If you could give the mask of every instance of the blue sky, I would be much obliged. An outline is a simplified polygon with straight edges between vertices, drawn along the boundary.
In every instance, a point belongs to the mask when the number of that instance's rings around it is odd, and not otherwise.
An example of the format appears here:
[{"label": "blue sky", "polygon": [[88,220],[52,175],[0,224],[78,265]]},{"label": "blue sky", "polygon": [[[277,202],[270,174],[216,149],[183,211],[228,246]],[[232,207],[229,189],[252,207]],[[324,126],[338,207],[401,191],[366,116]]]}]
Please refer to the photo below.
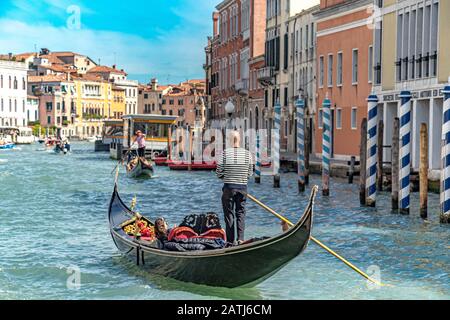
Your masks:
[{"label": "blue sky", "polygon": [[[212,33],[211,15],[218,0],[101,0],[0,0],[0,53],[33,52],[36,45],[38,49],[45,47],[53,51],[75,51],[89,56],[98,63],[99,58],[102,64],[111,65],[115,63],[129,73],[129,77],[145,82],[156,76],[161,83],[178,82],[190,78],[203,78],[204,48],[206,44],[206,37]],[[76,13],[79,9],[79,20]]]}]

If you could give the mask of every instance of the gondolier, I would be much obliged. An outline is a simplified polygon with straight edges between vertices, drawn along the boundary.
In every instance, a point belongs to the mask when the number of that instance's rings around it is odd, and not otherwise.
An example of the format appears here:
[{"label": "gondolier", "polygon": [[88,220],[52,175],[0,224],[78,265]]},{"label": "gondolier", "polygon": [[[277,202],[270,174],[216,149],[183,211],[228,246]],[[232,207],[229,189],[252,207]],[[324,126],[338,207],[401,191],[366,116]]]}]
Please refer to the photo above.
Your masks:
[{"label": "gondolier", "polygon": [[[240,244],[244,241],[245,221],[245,207],[248,179],[253,173],[252,157],[249,151],[240,147],[240,135],[238,131],[233,131],[230,136],[233,147],[227,148],[219,158],[216,171],[218,178],[224,181],[222,200],[226,230],[227,242]],[[235,233],[235,226],[237,230]]]},{"label": "gondolier", "polygon": [[145,157],[145,153],[146,143],[145,138],[147,137],[142,133],[143,132],[139,130],[137,131],[136,132],[136,137],[134,141],[135,144],[137,141],[138,147],[138,156],[141,157]]}]

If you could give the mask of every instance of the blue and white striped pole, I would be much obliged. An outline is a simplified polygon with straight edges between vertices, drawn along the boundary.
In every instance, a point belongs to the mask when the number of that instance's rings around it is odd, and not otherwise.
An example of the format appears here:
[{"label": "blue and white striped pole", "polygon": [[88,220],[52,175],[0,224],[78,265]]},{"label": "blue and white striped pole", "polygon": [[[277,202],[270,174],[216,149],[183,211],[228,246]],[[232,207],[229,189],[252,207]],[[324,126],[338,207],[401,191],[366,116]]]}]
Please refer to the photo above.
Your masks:
[{"label": "blue and white striped pole", "polygon": [[331,147],[331,101],[327,98],[323,102],[323,132],[322,137],[323,135],[322,150],[322,194],[325,196],[329,196],[329,183],[330,169]]},{"label": "blue and white striped pole", "polygon": [[256,140],[256,152],[255,177],[255,183],[261,183],[261,165],[260,146],[260,137],[259,133],[257,133]]},{"label": "blue and white striped pole", "polygon": [[273,155],[272,159],[273,157],[274,164],[273,162],[274,172],[274,188],[279,188],[280,186],[280,177],[279,173],[280,165],[280,142],[281,120],[281,107],[280,103],[278,99],[274,108],[275,113],[274,134]]},{"label": "blue and white striped pole", "polygon": [[305,162],[304,129],[304,107],[305,107],[303,99],[299,98],[296,103],[297,119],[297,140],[298,162],[298,184],[299,192],[305,192]]},{"label": "blue and white striped pole", "polygon": [[442,161],[443,165],[441,173],[441,202],[440,223],[450,223],[450,84],[443,89],[444,96],[443,113],[442,141],[443,139],[442,150]]},{"label": "blue and white striped pole", "polygon": [[378,135],[377,126],[377,114],[378,100],[377,96],[372,94],[368,98],[368,117],[367,140],[367,144],[366,181],[366,205],[369,206],[374,207],[376,203],[376,195],[377,187],[376,189],[377,166],[378,147],[377,144]]},{"label": "blue and white striped pole", "polygon": [[399,152],[400,162],[399,187],[399,208],[401,213],[409,214],[410,202],[410,183],[411,161],[411,95],[410,91],[402,91],[400,95],[401,100],[400,115],[400,148]]}]

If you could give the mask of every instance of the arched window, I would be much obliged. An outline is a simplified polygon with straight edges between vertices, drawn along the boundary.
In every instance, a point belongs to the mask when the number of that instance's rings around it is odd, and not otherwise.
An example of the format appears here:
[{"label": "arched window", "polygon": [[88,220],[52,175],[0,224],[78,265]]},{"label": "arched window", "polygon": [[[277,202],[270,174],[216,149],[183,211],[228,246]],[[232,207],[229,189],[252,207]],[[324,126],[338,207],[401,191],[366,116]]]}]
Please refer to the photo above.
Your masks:
[{"label": "arched window", "polygon": [[14,100],[14,108],[15,106],[14,110],[17,114],[17,100]]},{"label": "arched window", "polygon": [[18,82],[16,77],[14,77],[14,89],[18,89]]},{"label": "arched window", "polygon": [[252,129],[253,127],[253,125],[252,112],[250,109],[249,114],[249,128]]},{"label": "arched window", "polygon": [[0,78],[0,87],[3,88],[3,75],[1,75]]},{"label": "arched window", "polygon": [[24,77],[22,80],[22,89],[25,90],[26,90],[26,82]]},{"label": "arched window", "polygon": [[12,80],[10,75],[9,77],[9,89],[13,88],[12,87]]}]

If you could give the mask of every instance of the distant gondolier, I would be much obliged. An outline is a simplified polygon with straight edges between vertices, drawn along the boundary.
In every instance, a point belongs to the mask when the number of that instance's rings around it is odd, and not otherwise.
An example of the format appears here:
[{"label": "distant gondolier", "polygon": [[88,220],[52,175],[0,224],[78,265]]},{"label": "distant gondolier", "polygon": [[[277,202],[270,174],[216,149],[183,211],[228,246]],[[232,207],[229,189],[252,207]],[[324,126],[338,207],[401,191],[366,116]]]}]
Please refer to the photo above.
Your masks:
[{"label": "distant gondolier", "polygon": [[[222,199],[222,203],[226,227],[226,231],[227,241],[231,243],[238,242],[238,244],[244,240],[245,222],[245,207],[248,179],[253,173],[252,157],[249,151],[240,147],[240,136],[239,132],[235,131],[231,134],[232,143],[233,147],[226,149],[218,160],[216,173],[218,177],[224,181]],[[237,236],[235,233],[235,223],[237,230]]]},{"label": "distant gondolier", "polygon": [[138,156],[141,157],[145,157],[146,142],[145,139],[146,136],[139,130],[137,131],[136,132],[136,137],[134,141],[135,144],[137,141],[138,147]]}]

